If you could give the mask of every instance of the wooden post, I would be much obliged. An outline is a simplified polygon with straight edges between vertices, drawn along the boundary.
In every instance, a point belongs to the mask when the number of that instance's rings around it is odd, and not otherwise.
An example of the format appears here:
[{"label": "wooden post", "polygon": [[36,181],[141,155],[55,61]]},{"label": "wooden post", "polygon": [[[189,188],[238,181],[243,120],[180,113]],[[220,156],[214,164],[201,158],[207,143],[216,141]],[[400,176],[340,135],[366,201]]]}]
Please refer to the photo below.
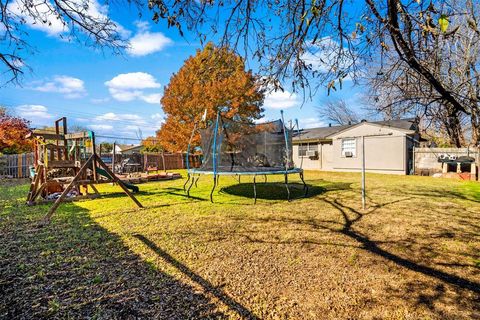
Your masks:
[{"label": "wooden post", "polygon": [[133,196],[125,186],[121,180],[107,167],[95,152],[85,163],[77,174],[64,190],[58,199],[54,203],[47,214],[45,215],[44,220],[45,223],[48,223],[51,217],[73,186],[75,186],[82,176],[83,172],[87,170],[88,166],[94,161],[106,171],[113,181],[117,182],[124,192],[136,203],[138,207],[143,208],[142,204]]},{"label": "wooden post", "polygon": [[476,180],[476,164],[474,161],[472,164],[471,162],[470,178],[470,180]]},{"label": "wooden post", "polygon": [[92,139],[91,144],[92,142],[93,155],[94,155],[92,164],[93,170],[93,176],[94,182],[96,182],[98,181],[97,170],[96,172],[97,164],[97,157],[96,150],[95,135],[93,131],[91,133]]},{"label": "wooden post", "polygon": [[112,156],[112,172],[116,173],[115,172],[115,163],[116,147],[116,142],[113,143]]},{"label": "wooden post", "polygon": [[95,156],[95,154],[93,154],[84,164],[80,170],[77,174],[67,186],[62,193],[59,198],[58,197],[46,215],[45,216],[43,221],[48,222],[55,211],[66,196],[71,189],[81,177],[84,170],[88,169],[87,168],[93,160]]},{"label": "wooden post", "polygon": [[162,155],[161,153],[162,158],[162,162],[164,171],[166,174],[167,169],[166,168],[165,162],[164,151],[162,148]]},{"label": "wooden post", "polygon": [[22,178],[22,156],[23,155],[19,154],[17,156],[16,154],[17,160],[17,178]]},{"label": "wooden post", "polygon": [[37,191],[39,183],[39,182],[42,178],[43,169],[43,165],[39,165],[36,169],[35,174],[32,180],[33,180],[30,187],[30,190],[27,196],[27,203],[30,204],[34,200],[34,196]]}]

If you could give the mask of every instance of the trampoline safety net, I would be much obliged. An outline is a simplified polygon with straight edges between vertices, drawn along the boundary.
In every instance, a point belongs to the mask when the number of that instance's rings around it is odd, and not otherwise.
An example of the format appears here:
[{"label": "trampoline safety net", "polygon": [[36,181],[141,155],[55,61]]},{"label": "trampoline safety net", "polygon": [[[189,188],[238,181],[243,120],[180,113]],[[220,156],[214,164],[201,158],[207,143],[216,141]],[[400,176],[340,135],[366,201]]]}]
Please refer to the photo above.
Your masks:
[{"label": "trampoline safety net", "polygon": [[247,123],[243,123],[221,118],[210,126],[204,129],[200,129],[201,139],[201,147],[203,155],[202,163],[198,171],[221,172],[228,173],[269,172],[287,170],[293,168],[292,153],[292,137],[291,130],[286,128],[281,120],[261,124]]}]

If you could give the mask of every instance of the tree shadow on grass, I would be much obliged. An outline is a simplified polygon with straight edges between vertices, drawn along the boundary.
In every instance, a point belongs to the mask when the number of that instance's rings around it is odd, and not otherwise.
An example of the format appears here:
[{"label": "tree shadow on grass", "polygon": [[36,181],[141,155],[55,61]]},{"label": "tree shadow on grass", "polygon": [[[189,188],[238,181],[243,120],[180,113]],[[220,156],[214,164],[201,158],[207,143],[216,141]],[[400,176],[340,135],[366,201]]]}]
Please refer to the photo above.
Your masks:
[{"label": "tree shadow on grass", "polygon": [[395,263],[400,266],[425,275],[431,277],[435,278],[443,282],[480,294],[480,284],[440,270],[417,263],[406,258],[401,257],[379,247],[375,241],[369,239],[368,237],[353,229],[354,224],[358,223],[364,216],[371,214],[378,209],[386,205],[401,201],[400,200],[376,206],[365,213],[359,211],[342,203],[336,199],[335,200],[323,199],[328,203],[339,211],[344,219],[344,223],[341,230],[337,231],[346,236],[355,240],[362,245],[360,248],[380,256]]},{"label": "tree shadow on grass", "polygon": [[[257,218],[242,218],[256,223],[263,222],[268,224],[272,222],[290,224],[297,224],[315,230],[343,235],[354,242],[348,244],[317,241],[308,241],[292,239],[283,240],[267,239],[256,239],[247,231],[238,235],[251,242],[255,242],[284,245],[289,243],[296,244],[331,245],[345,247],[354,247],[371,253],[393,263],[398,266],[438,281],[427,285],[419,280],[415,283],[410,282],[406,284],[413,290],[402,290],[395,286],[387,290],[388,294],[394,295],[403,300],[408,299],[413,300],[413,303],[426,306],[434,311],[437,300],[443,299],[445,304],[452,303],[446,296],[450,289],[445,289],[448,284],[456,293],[455,303],[466,306],[464,311],[471,315],[480,310],[480,284],[471,279],[467,278],[423,264],[408,257],[403,257],[379,246],[385,244],[395,245],[396,241],[374,241],[360,231],[357,227],[364,217],[371,215],[381,208],[410,199],[410,197],[374,205],[368,210],[363,212],[347,205],[338,198],[329,197],[325,196],[321,199],[337,210],[341,216],[342,220],[333,220],[312,218],[304,219],[289,217],[279,217],[273,216]],[[465,267],[473,268],[472,264]],[[458,264],[452,265],[458,268]],[[426,248],[427,251],[433,248]],[[441,266],[438,262],[436,265]]]},{"label": "tree shadow on grass", "polygon": [[42,213],[41,208],[21,206],[19,212],[11,212],[0,221],[0,293],[2,300],[0,307],[0,318],[13,319],[22,318],[89,318],[144,319],[159,318],[164,319],[227,318],[225,314],[218,312],[217,306],[203,293],[163,272],[158,271],[154,266],[145,262],[125,246],[120,238],[101,227],[89,218],[88,211],[72,204],[61,208],[50,224],[42,228],[37,228],[35,222]]},{"label": "tree shadow on grass", "polygon": [[439,190],[434,190],[427,188],[418,187],[413,190],[399,190],[400,193],[421,197],[436,198],[452,200],[453,199],[459,199],[476,203],[480,203],[480,192],[468,191],[470,192],[464,192],[453,190],[447,190],[443,189]]},{"label": "tree shadow on grass", "polygon": [[173,266],[193,281],[203,287],[205,291],[212,294],[240,316],[246,319],[257,319],[257,317],[249,310],[222,291],[220,288],[216,287],[207,280],[195,273],[189,268],[156,245],[155,243],[140,234],[134,234],[133,236],[142,242],[165,261]]}]

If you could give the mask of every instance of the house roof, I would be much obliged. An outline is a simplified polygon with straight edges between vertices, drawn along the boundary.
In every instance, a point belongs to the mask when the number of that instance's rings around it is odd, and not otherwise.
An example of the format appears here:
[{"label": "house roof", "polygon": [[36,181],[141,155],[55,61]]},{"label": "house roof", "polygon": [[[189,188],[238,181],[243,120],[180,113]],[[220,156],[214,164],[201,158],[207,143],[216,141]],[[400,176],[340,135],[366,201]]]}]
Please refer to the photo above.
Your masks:
[{"label": "house roof", "polygon": [[326,139],[327,136],[331,135],[348,128],[349,127],[351,126],[348,125],[344,125],[340,126],[322,127],[317,128],[305,129],[300,130],[300,133],[294,132],[293,139],[294,141],[301,140],[321,140]]},{"label": "house roof", "polygon": [[405,119],[389,120],[384,121],[380,121],[370,122],[371,123],[383,126],[386,126],[399,129],[408,130],[416,130],[418,124],[416,119],[414,118],[409,118]]},{"label": "house roof", "polygon": [[[336,126],[323,127],[307,129],[303,129],[298,133],[294,132],[293,139],[294,141],[305,140],[322,140],[329,139],[329,137],[341,131],[344,131],[365,122],[355,123],[356,124]],[[381,121],[377,121],[367,122],[369,123],[377,125],[390,127],[398,129],[407,130],[416,130],[416,120],[413,118],[409,118],[407,119],[389,120]]]}]

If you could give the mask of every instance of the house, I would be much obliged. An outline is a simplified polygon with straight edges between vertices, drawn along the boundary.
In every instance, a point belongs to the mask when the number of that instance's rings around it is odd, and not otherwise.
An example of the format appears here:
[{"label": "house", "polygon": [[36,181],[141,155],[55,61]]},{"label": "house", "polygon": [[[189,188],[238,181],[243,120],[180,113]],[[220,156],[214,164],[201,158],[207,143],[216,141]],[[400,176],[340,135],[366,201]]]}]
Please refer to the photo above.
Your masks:
[{"label": "house", "polygon": [[141,150],[143,146],[141,145],[130,145],[120,144],[116,144],[115,147],[115,153],[118,154],[129,154],[140,153]]},{"label": "house", "polygon": [[363,120],[359,123],[349,125],[321,127],[322,128],[303,129],[293,136],[293,160],[297,166],[309,170],[338,171],[353,172],[362,170],[362,141],[364,141],[366,171],[370,172],[396,174],[410,174],[413,167],[413,147],[418,145],[420,138],[418,131],[418,122],[414,119],[395,120],[370,122]]}]

